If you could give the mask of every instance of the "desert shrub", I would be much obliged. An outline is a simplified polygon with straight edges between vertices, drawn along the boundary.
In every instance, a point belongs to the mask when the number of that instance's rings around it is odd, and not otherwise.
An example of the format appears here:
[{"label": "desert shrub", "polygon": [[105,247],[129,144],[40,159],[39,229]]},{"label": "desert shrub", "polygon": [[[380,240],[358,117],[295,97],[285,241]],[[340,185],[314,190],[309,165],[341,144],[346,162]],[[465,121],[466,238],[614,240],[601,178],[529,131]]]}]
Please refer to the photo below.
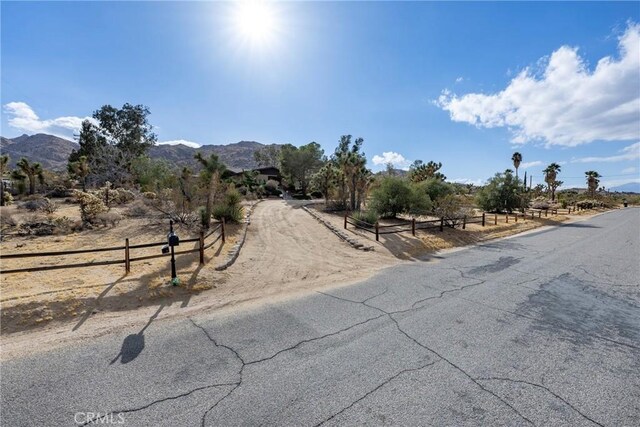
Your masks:
[{"label": "desert shrub", "polygon": [[46,214],[51,214],[55,213],[58,209],[58,205],[54,202],[47,198],[45,198],[41,208],[39,209],[43,212],[48,213]]},{"label": "desert shrub", "polygon": [[417,189],[427,194],[431,200],[435,202],[440,199],[448,195],[455,193],[455,187],[451,184],[436,178],[431,178],[415,184]]},{"label": "desert shrub", "polygon": [[374,225],[378,220],[378,214],[374,211],[354,211],[351,216],[357,221]]},{"label": "desert shrub", "polygon": [[488,182],[476,195],[476,202],[483,210],[491,212],[500,212],[505,211],[510,212],[525,207],[526,198],[524,197],[521,182],[513,175],[511,170],[506,170],[505,173],[498,173],[492,178]]},{"label": "desert shrub", "polygon": [[13,196],[12,195],[9,191],[5,191],[3,195],[4,197],[4,205],[7,206],[13,204],[14,200]]},{"label": "desert shrub", "polygon": [[104,202],[99,198],[93,194],[77,190],[74,190],[74,196],[78,201],[80,205],[80,212],[83,223],[91,223],[95,220],[97,215],[107,211],[108,209]]},{"label": "desert shrub", "polygon": [[55,228],[56,234],[67,234],[71,232],[76,230],[77,224],[72,220],[65,216],[63,216],[54,219],[51,221]]},{"label": "desert shrub", "polygon": [[434,214],[438,217],[443,218],[444,222],[447,226],[454,227],[466,217],[471,217],[475,214],[473,209],[464,205],[464,197],[450,194],[439,199],[434,210]]},{"label": "desert shrub", "polygon": [[122,220],[122,216],[115,212],[104,212],[96,215],[94,223],[100,224],[105,227],[109,224],[114,227]]},{"label": "desert shrub", "polygon": [[282,193],[281,192],[278,187],[279,185],[277,181],[273,180],[269,180],[265,183],[264,188],[268,195],[273,195],[277,196]]},{"label": "desert shrub", "polygon": [[551,205],[550,201],[545,197],[541,196],[542,197],[536,197],[531,203],[531,207],[534,209],[549,209]]},{"label": "desert shrub", "polygon": [[149,214],[149,208],[141,201],[136,201],[130,205],[126,210],[125,215],[131,217],[143,217]]},{"label": "desert shrub", "polygon": [[54,188],[47,193],[47,197],[50,198],[63,198],[68,197],[72,195],[72,190],[62,185],[56,185]]},{"label": "desert shrub", "polygon": [[118,188],[114,191],[116,191],[116,203],[121,204],[125,204],[135,200],[135,194],[129,190],[127,190],[123,188]]},{"label": "desert shrub", "polygon": [[395,218],[397,214],[404,213],[421,214],[430,210],[432,206],[431,200],[427,194],[414,185],[411,184],[406,180],[400,177],[388,176],[382,179],[379,186],[372,193],[372,197],[370,209],[374,211],[383,218]]},{"label": "desert shrub", "polygon": [[323,194],[321,192],[317,191],[314,191],[310,193],[311,198],[316,199],[318,199],[323,198]]},{"label": "desert shrub", "polygon": [[148,199],[149,200],[153,200],[157,199],[157,194],[154,192],[143,192],[142,194],[144,198]]},{"label": "desert shrub", "polygon": [[40,196],[36,198],[31,198],[20,204],[18,208],[27,210],[31,212],[41,211],[47,203],[48,199],[47,199]]},{"label": "desert shrub", "polygon": [[240,206],[241,196],[239,192],[233,188],[230,188],[225,195],[223,201],[213,206],[212,215],[215,219],[220,220],[224,219],[229,222],[239,222],[243,219],[244,213],[244,209]]},{"label": "desert shrub", "polygon": [[244,213],[244,209],[238,205],[228,205],[224,203],[220,203],[213,207],[212,216],[216,219],[220,221],[224,218],[226,222],[238,222],[242,221]]},{"label": "desert shrub", "polygon": [[3,229],[6,228],[11,228],[16,227],[20,224],[19,223],[15,217],[11,215],[1,215],[0,218],[0,225]]},{"label": "desert shrub", "polygon": [[581,209],[592,209],[598,207],[602,207],[603,203],[597,200],[593,199],[585,199],[587,200],[583,200],[576,203],[576,206]]}]

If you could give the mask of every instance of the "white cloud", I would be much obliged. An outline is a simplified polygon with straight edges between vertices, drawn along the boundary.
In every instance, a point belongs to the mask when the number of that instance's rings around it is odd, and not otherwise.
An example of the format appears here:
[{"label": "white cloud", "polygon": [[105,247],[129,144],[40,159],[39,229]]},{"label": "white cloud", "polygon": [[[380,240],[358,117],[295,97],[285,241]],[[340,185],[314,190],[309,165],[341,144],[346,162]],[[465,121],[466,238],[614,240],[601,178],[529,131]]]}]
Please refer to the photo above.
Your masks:
[{"label": "white cloud", "polygon": [[458,83],[460,83],[464,81],[464,78],[463,77],[460,77],[456,78],[455,82]]},{"label": "white cloud", "polygon": [[507,127],[513,132],[512,142],[520,144],[532,141],[542,141],[547,145],[576,146],[597,140],[616,141],[636,140],[640,134],[640,54],[640,24],[630,24],[619,40],[619,58],[605,57],[598,61],[594,70],[590,71],[584,59],[579,56],[577,47],[562,46],[547,58],[543,58],[544,68],[543,73],[535,73],[528,68],[523,70],[500,92],[492,94],[471,93],[459,97],[445,89],[435,103],[444,110],[449,111],[452,121],[465,122],[484,128]]},{"label": "white cloud", "polygon": [[603,157],[588,157],[572,159],[570,163],[586,163],[609,162],[616,162],[637,160],[640,159],[640,142],[638,142],[626,147],[619,151],[619,155]]},{"label": "white cloud", "polygon": [[76,133],[80,130],[82,121],[86,119],[93,121],[90,117],[81,118],[81,117],[68,116],[51,119],[41,120],[30,106],[23,102],[11,102],[4,105],[4,112],[9,116],[8,121],[9,126],[27,133],[45,133],[54,135],[65,138],[73,138],[74,133]]},{"label": "white cloud", "polygon": [[451,180],[451,182],[463,184],[472,184],[475,186],[483,186],[485,182],[485,180],[481,179],[475,179],[461,178],[457,178],[459,179],[455,179]]},{"label": "white cloud", "polygon": [[522,169],[526,169],[528,168],[542,165],[544,163],[541,161],[534,161],[530,162],[523,162],[521,163],[519,168]]},{"label": "white cloud", "polygon": [[373,156],[372,161],[374,165],[385,165],[391,162],[395,168],[406,169],[410,166],[411,162],[405,158],[401,154],[394,152],[383,152],[382,156],[378,155]]},{"label": "white cloud", "polygon": [[180,140],[173,140],[167,141],[157,142],[157,145],[184,145],[188,147],[195,148],[200,148],[202,145],[198,143],[186,140],[178,139]]},{"label": "white cloud", "polygon": [[630,174],[634,173],[638,171],[638,168],[634,167],[629,167],[624,169],[620,172],[623,174]]}]

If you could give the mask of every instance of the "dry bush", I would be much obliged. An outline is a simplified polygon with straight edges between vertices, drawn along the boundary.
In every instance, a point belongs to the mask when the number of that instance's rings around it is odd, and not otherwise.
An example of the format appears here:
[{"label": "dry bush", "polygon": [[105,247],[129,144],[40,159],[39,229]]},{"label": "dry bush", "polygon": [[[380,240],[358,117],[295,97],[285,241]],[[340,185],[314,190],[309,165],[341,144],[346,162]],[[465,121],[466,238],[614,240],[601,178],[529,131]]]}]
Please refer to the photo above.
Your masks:
[{"label": "dry bush", "polygon": [[548,209],[552,206],[551,205],[550,201],[545,197],[538,197],[531,201],[531,208],[536,209]]},{"label": "dry bush", "polygon": [[150,213],[149,207],[141,200],[137,200],[131,204],[126,211],[124,215],[131,217],[144,217],[149,215]]},{"label": "dry bush", "polygon": [[120,214],[113,212],[106,212],[97,214],[93,223],[100,224],[105,227],[109,224],[114,228],[122,220],[122,216]]},{"label": "dry bush", "polygon": [[80,212],[83,223],[92,223],[98,214],[109,211],[107,207],[103,201],[93,194],[88,193],[77,190],[74,190],[74,196],[80,204]]}]

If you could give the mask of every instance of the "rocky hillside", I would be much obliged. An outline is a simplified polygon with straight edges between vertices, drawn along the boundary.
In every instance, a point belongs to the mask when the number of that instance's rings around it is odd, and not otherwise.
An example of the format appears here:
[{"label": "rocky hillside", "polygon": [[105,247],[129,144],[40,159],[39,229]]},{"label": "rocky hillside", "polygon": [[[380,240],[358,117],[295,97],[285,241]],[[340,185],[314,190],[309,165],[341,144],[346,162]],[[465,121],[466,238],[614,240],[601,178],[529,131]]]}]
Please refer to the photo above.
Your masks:
[{"label": "rocky hillside", "polygon": [[[197,149],[181,145],[157,145],[150,150],[150,157],[164,159],[177,167],[190,166],[196,171],[199,167],[193,157],[198,151],[207,157],[211,154],[217,154],[227,167],[235,170],[250,169],[257,166],[254,160],[253,153],[266,145],[253,141],[239,141],[241,142],[225,145],[206,145]],[[24,135],[12,139],[1,137],[0,144],[1,153],[10,155],[10,164],[12,168],[21,157],[25,157],[31,161],[40,162],[45,169],[58,170],[65,170],[68,157],[72,150],[78,148],[78,143],[47,134],[37,134],[32,136]]]},{"label": "rocky hillside", "polygon": [[10,156],[10,166],[14,167],[17,161],[24,157],[33,162],[40,162],[45,169],[58,170],[65,170],[68,157],[72,150],[78,147],[78,143],[51,135],[43,134],[37,134],[30,136],[25,134],[11,139],[0,137],[0,149],[2,153]]}]

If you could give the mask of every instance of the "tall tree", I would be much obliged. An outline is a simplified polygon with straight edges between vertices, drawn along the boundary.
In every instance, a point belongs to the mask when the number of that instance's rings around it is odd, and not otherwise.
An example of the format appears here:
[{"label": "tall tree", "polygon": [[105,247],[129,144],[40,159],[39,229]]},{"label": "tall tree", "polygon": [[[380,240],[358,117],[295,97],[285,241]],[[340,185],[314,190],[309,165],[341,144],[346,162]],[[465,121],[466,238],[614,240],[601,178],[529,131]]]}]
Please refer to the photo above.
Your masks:
[{"label": "tall tree", "polygon": [[439,162],[430,161],[426,164],[421,160],[415,160],[410,167],[409,173],[409,177],[412,182],[420,182],[428,179],[433,178],[443,181],[446,180],[446,176],[439,172],[443,164]]},{"label": "tall tree", "polygon": [[81,156],[86,156],[91,169],[91,175],[95,177],[98,184],[106,181],[117,182],[113,176],[107,177],[102,176],[102,172],[112,175],[114,170],[119,169],[131,174],[132,160],[147,153],[148,149],[155,144],[157,138],[148,119],[150,112],[147,106],[126,104],[119,109],[109,105],[105,105],[93,113],[93,121],[88,120],[84,121],[77,139],[80,146],[78,150],[74,150],[69,157],[69,163],[77,162]]},{"label": "tall tree", "polygon": [[595,196],[595,194],[599,184],[599,178],[601,178],[601,176],[598,172],[590,170],[585,172],[586,179],[588,188],[588,191],[591,196]]},{"label": "tall tree", "polygon": [[213,208],[213,204],[218,197],[220,192],[220,177],[227,167],[219,160],[218,155],[212,154],[207,158],[203,157],[201,153],[198,151],[194,157],[203,167],[203,168],[200,174],[208,189],[207,196],[207,201],[205,211],[206,218],[203,225],[207,228],[210,226],[211,215]]},{"label": "tall tree", "polygon": [[319,191],[324,195],[325,201],[325,208],[329,208],[329,202],[328,202],[331,191],[335,188],[335,182],[337,174],[335,168],[331,162],[326,162],[318,171],[312,178],[312,183],[313,187]]},{"label": "tall tree", "polygon": [[552,201],[555,201],[555,191],[563,182],[557,180],[557,176],[561,169],[560,165],[554,162],[547,166],[543,171],[545,175],[545,181],[547,184],[549,193],[550,193]]},{"label": "tall tree", "polygon": [[356,210],[358,203],[357,204],[358,182],[363,176],[367,174],[366,163],[366,157],[362,150],[363,138],[358,138],[351,142],[352,135],[343,135],[341,138],[332,158],[332,160],[341,173],[338,184],[341,201],[346,206],[347,189],[349,194],[349,209]]},{"label": "tall tree", "polygon": [[5,189],[4,182],[4,174],[8,171],[9,155],[3,154],[0,158],[0,206],[5,206],[4,193]]},{"label": "tall tree", "polygon": [[324,151],[319,144],[315,142],[311,143],[298,147],[288,144],[282,146],[280,155],[281,173],[289,182],[289,184],[295,187],[299,185],[303,194],[306,196],[311,178],[322,166],[324,161]]},{"label": "tall tree", "polygon": [[35,191],[36,180],[39,180],[42,184],[44,181],[44,177],[43,170],[40,163],[37,162],[31,163],[25,158],[23,156],[16,165],[21,172],[28,178],[29,182],[29,194],[33,195]]},{"label": "tall tree", "polygon": [[517,152],[515,152],[512,156],[511,160],[512,159],[515,170],[515,175],[517,180],[518,178],[518,170],[522,161],[522,157],[521,153]]}]

